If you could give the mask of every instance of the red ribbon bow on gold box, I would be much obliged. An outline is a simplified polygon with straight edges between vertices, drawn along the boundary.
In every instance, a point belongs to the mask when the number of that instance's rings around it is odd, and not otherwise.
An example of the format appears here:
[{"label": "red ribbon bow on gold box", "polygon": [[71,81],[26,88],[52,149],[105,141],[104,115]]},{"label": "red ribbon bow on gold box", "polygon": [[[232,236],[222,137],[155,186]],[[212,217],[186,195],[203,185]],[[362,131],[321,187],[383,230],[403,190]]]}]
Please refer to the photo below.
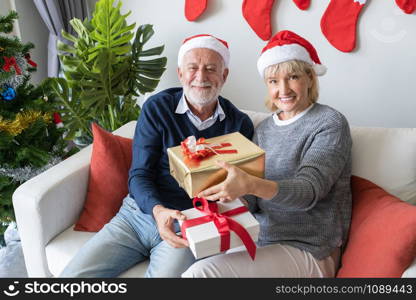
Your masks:
[{"label": "red ribbon bow on gold box", "polygon": [[185,158],[185,162],[191,165],[196,165],[202,160],[210,157],[217,154],[226,154],[237,153],[237,150],[233,149],[223,150],[219,150],[222,148],[232,146],[232,144],[230,143],[213,144],[207,143],[203,137],[196,140],[195,136],[190,136],[181,142],[181,147]]}]

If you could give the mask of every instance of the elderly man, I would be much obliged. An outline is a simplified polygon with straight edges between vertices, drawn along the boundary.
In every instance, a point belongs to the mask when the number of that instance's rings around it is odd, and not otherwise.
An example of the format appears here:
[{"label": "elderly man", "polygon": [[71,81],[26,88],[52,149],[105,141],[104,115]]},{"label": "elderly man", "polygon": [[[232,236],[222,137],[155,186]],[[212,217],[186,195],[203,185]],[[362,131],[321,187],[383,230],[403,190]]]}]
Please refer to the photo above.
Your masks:
[{"label": "elderly man", "polygon": [[253,133],[253,124],[246,114],[242,113],[229,101],[219,96],[222,87],[228,75],[229,52],[227,43],[211,35],[197,35],[185,40],[179,51],[177,72],[183,88],[173,88],[165,90],[149,98],[143,106],[134,135],[132,164],[129,175],[129,195],[125,198],[118,214],[82,248],[61,274],[62,277],[115,277],[137,263],[150,258],[150,263],[145,277],[179,277],[195,260],[188,246],[188,242],[176,234],[180,231],[177,220],[185,218],[180,211],[192,207],[192,201],[170,174],[167,152],[167,148],[179,145],[186,137],[193,135],[197,138],[202,137],[208,138],[238,131],[251,140]]}]

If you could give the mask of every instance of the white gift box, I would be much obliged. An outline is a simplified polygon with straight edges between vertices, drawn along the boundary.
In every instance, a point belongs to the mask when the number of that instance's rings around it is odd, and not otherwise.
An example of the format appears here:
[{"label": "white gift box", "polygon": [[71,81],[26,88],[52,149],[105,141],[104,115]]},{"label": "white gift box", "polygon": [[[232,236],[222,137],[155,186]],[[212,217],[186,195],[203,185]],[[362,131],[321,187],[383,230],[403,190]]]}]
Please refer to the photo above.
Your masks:
[{"label": "white gift box", "polygon": [[[190,248],[196,259],[198,259],[220,253],[221,238],[217,228],[212,220],[209,222],[186,228],[185,234],[190,246]],[[257,242],[260,227],[258,222],[250,212],[248,211],[229,217],[244,227],[254,242]],[[238,199],[228,202],[217,202],[218,207],[218,211],[220,214],[229,210],[243,206],[243,203]],[[195,208],[194,208],[181,211],[187,218],[187,220],[205,216],[207,215]],[[230,249],[243,245],[244,245],[239,236],[234,231],[230,230]],[[179,224],[182,225],[183,221],[179,221]]]}]

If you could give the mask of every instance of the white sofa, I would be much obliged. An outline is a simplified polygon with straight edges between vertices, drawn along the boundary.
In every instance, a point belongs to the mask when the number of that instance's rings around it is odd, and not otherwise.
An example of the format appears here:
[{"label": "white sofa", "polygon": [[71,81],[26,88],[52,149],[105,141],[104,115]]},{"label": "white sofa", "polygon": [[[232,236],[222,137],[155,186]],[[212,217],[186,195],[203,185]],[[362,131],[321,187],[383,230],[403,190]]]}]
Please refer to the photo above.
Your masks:
[{"label": "white sofa", "polygon": [[[23,184],[16,190],[13,196],[13,202],[24,255],[29,277],[45,277],[58,276],[65,266],[78,250],[94,233],[74,231],[73,226],[80,214],[86,194],[88,181],[91,145],[46,171]],[[353,145],[353,174],[370,180],[401,199],[416,204],[416,128],[409,129],[387,128],[374,128],[352,127]],[[121,277],[142,277],[146,269],[148,262],[143,262],[133,267],[121,275]],[[113,133],[132,138],[136,122],[130,122]],[[255,126],[270,114],[249,111],[245,111],[253,120]],[[402,277],[416,277],[416,259],[403,274]]]}]

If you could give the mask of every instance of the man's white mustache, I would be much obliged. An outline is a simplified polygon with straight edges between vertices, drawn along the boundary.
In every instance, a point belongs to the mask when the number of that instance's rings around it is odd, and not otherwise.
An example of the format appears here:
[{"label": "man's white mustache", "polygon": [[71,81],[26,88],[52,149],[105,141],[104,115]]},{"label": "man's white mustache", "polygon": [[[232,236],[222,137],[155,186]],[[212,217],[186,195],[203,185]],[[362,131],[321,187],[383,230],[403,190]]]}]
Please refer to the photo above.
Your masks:
[{"label": "man's white mustache", "polygon": [[192,82],[191,85],[195,87],[210,87],[213,85],[209,82],[205,82],[197,83]]}]

